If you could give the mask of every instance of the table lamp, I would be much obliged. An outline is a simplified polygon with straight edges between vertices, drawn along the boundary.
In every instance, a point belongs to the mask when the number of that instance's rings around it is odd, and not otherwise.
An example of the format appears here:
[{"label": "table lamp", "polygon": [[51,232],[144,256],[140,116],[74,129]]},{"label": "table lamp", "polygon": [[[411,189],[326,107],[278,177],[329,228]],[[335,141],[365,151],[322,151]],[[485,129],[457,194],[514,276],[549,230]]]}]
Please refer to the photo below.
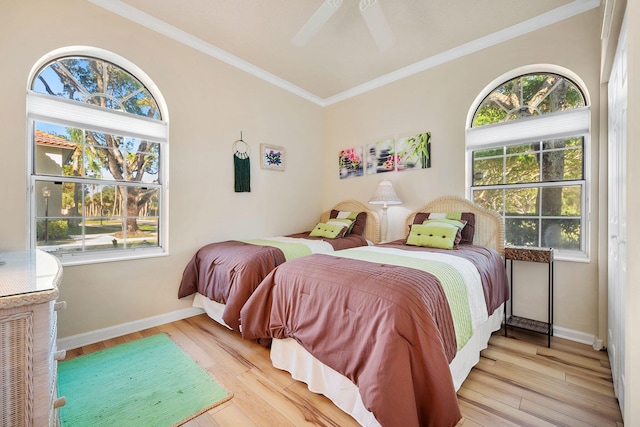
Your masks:
[{"label": "table lamp", "polygon": [[401,204],[402,202],[395,192],[392,182],[388,180],[381,180],[379,183],[373,196],[369,201],[370,204],[378,204],[382,205],[381,232],[381,240],[382,242],[386,241],[388,225],[387,213],[388,205],[392,205]]}]

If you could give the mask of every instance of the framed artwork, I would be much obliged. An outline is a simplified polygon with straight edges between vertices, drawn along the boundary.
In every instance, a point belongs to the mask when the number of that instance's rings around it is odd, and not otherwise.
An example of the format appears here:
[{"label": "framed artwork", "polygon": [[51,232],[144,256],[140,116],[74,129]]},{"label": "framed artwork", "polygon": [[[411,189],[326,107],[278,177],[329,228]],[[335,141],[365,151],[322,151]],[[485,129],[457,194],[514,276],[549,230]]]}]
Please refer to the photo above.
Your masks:
[{"label": "framed artwork", "polygon": [[400,171],[431,168],[431,132],[426,132],[400,138],[396,139],[396,169]]},{"label": "framed artwork", "polygon": [[390,172],[395,170],[396,157],[395,152],[395,140],[392,138],[388,138],[376,142],[372,144],[368,144],[366,147],[366,174],[374,174]]},{"label": "framed artwork", "polygon": [[340,150],[339,155],[339,169],[340,179],[344,179],[352,177],[363,176],[363,147],[356,147],[354,148]]},{"label": "framed artwork", "polygon": [[271,145],[264,144],[260,144],[260,153],[261,157],[260,164],[260,168],[265,169],[283,171],[285,170],[285,150],[283,147]]}]

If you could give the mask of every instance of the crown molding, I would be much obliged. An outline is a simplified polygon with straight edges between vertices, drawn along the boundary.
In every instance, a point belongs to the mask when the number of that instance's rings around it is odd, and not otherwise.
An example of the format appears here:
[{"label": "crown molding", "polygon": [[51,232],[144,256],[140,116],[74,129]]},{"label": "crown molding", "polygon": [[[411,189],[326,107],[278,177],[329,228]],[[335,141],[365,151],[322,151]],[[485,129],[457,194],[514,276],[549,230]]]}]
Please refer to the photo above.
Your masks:
[{"label": "crown molding", "polygon": [[580,14],[600,6],[600,0],[575,0],[570,3],[512,26],[456,47],[375,79],[333,96],[324,99],[324,105],[330,105],[364,93],[416,74],[462,57],[510,40]]},{"label": "crown molding", "polygon": [[89,2],[165,36],[217,59],[283,89],[314,103],[319,105],[323,105],[323,100],[319,97],[240,58],[232,54],[150,15],[119,0],[88,0]]},{"label": "crown molding", "polygon": [[136,23],[204,53],[318,105],[324,107],[356,96],[454,60],[540,29],[588,11],[600,6],[601,0],[577,0],[512,26],[456,47],[347,90],[327,98],[322,98],[223,50],[119,0],[87,0],[90,2]]}]

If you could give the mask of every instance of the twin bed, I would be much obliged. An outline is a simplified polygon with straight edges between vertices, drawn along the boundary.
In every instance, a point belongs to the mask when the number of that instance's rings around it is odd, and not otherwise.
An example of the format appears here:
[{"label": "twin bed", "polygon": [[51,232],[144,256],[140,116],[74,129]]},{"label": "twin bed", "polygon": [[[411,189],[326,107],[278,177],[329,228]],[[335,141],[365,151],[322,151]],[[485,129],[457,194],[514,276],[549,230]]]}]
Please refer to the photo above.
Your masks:
[{"label": "twin bed", "polygon": [[240,331],[240,310],[246,301],[264,278],[275,268],[286,261],[315,253],[321,253],[378,243],[380,238],[378,215],[359,202],[352,200],[346,200],[337,204],[329,211],[324,212],[320,217],[320,223],[325,225],[343,214],[354,213],[353,225],[347,234],[340,238],[328,239],[311,235],[309,231],[290,235],[242,241],[233,240],[213,243],[200,248],[194,255],[185,268],[178,292],[179,299],[194,294],[193,306],[203,308],[212,319],[231,329]]},{"label": "twin bed", "polygon": [[[310,390],[324,394],[363,426],[454,426],[461,417],[456,392],[479,358],[480,351],[485,348],[492,332],[500,328],[503,304],[509,297],[503,259],[504,229],[502,220],[498,215],[460,198],[448,197],[435,200],[408,215],[406,224],[411,244],[405,239],[373,246],[369,245],[297,258],[278,265],[253,289],[240,310],[240,328],[244,339],[271,340],[271,358],[274,366],[290,372],[294,378],[308,384]],[[443,213],[465,213],[463,223],[453,241],[455,250],[434,248],[429,239],[441,236],[421,237],[423,220],[443,218]]]}]

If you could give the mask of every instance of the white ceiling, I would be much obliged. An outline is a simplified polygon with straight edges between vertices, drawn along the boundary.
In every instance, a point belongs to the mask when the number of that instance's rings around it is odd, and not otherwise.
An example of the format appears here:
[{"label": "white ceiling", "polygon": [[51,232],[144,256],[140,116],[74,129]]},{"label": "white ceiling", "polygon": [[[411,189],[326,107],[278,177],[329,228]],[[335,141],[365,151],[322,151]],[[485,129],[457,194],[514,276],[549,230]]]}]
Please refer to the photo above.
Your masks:
[{"label": "white ceiling", "polygon": [[378,50],[359,11],[358,0],[346,0],[320,31],[303,47],[294,46],[290,41],[324,0],[88,0],[93,3],[253,74],[321,105],[327,105],[448,61],[546,26],[599,6],[599,0],[378,0],[391,28],[394,40],[392,47],[382,52]]}]

